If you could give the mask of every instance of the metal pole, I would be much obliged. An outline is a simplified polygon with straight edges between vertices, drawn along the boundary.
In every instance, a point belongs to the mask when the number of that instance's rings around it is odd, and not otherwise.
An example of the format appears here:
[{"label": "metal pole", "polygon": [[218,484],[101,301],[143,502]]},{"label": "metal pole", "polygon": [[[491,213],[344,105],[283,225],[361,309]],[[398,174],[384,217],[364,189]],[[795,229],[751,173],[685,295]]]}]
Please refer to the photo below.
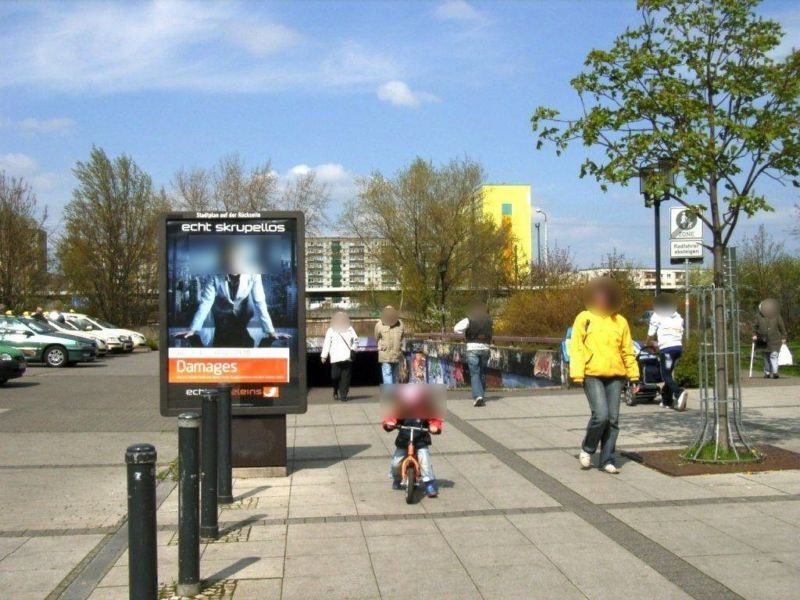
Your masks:
[{"label": "metal pole", "polygon": [[661,245],[660,208],[661,200],[657,198],[654,203],[655,238],[656,286],[656,295],[660,294],[661,290]]},{"label": "metal pole", "polygon": [[541,246],[540,223],[536,222],[535,225],[537,241],[537,262],[541,267],[542,261]]},{"label": "metal pole", "polygon": [[125,456],[127,472],[129,560],[129,600],[154,600],[158,595],[156,520],[155,468],[157,456],[155,447],[149,444],[136,444],[127,448]]},{"label": "metal pole", "polygon": [[206,539],[217,539],[219,535],[218,522],[217,480],[218,468],[217,431],[217,390],[207,390],[203,392],[202,411],[202,437],[201,508],[200,537]]},{"label": "metal pole", "polygon": [[177,589],[177,595],[193,597],[200,593],[200,554],[199,519],[200,429],[200,418],[198,413],[182,413],[178,418],[179,436],[179,529],[178,536],[179,571]]},{"label": "metal pole", "polygon": [[231,460],[232,446],[232,423],[231,384],[222,384],[219,386],[218,413],[218,490],[217,495],[219,503],[228,504],[233,503],[232,484],[232,464]]},{"label": "metal pole", "polygon": [[690,279],[689,260],[688,257],[685,261],[685,308],[684,310],[685,314],[684,322],[685,336],[688,339],[690,335]]}]

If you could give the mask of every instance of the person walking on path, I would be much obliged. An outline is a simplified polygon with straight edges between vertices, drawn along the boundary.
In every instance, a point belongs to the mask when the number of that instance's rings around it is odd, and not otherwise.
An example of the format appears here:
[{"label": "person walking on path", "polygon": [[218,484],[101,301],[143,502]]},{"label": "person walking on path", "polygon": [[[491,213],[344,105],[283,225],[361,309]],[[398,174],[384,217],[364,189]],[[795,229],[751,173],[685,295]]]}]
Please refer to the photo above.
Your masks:
[{"label": "person walking on path", "polygon": [[776,299],[765,299],[759,305],[754,325],[754,334],[752,339],[756,346],[762,353],[764,374],[764,378],[779,379],[779,363],[778,359],[781,346],[786,343],[787,334],[784,322],[780,314],[780,308]]},{"label": "person walking on path", "polygon": [[685,410],[688,397],[688,393],[674,380],[673,373],[683,349],[684,321],[677,309],[677,303],[673,295],[668,293],[661,293],[655,298],[653,314],[650,319],[646,345],[656,347],[658,354],[661,374],[663,382],[661,407],[675,408],[679,411]]},{"label": "person walking on path", "polygon": [[600,277],[590,282],[586,291],[587,309],[579,313],[574,321],[570,343],[570,376],[575,383],[583,386],[591,410],[591,414],[578,458],[582,468],[590,469],[592,456],[600,445],[601,450],[598,468],[613,475],[619,472],[615,464],[615,445],[619,430],[620,396],[626,381],[635,382],[640,378],[628,321],[618,313],[620,291],[615,281],[609,277]]},{"label": "person walking on path", "polygon": [[321,360],[324,365],[330,358],[333,398],[342,402],[347,402],[349,392],[353,361],[353,354],[358,348],[358,337],[350,322],[349,318],[346,313],[339,311],[332,316],[329,328],[327,329],[321,354]]},{"label": "person walking on path", "polygon": [[402,343],[404,328],[397,311],[393,306],[385,306],[380,319],[375,326],[374,335],[378,349],[378,359],[381,365],[382,381],[385,386],[399,383],[399,362],[403,360]]},{"label": "person walking on path", "polygon": [[466,340],[466,359],[470,375],[473,401],[475,407],[485,406],[485,372],[489,356],[493,333],[493,323],[485,303],[481,301],[474,301],[470,306],[467,317],[458,322],[453,329],[456,333],[464,335]]}]

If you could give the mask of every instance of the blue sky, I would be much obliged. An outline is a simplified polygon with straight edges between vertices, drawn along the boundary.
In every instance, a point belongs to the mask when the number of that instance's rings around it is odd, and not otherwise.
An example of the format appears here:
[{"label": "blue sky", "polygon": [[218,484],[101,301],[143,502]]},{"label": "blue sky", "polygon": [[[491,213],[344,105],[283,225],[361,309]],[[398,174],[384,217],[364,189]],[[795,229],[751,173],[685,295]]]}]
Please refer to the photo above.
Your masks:
[{"label": "blue sky", "polygon": [[[424,2],[252,2],[2,3],[0,11],[0,170],[27,178],[50,213],[47,226],[57,233],[63,205],[69,200],[74,162],[85,159],[94,143],[112,154],[127,153],[165,187],[179,167],[212,166],[221,155],[237,152],[251,164],[269,160],[283,178],[311,168],[328,184],[335,206],[355,193],[355,178],[375,170],[391,174],[418,155],[439,162],[466,155],[483,163],[489,182],[531,183],[534,204],[551,214],[550,240],[571,248],[580,266],[590,266],[615,247],[642,265],[652,264],[652,214],[643,207],[635,185],[602,194],[594,182],[577,178],[580,148],[556,158],[552,151],[536,151],[528,119],[539,104],[574,109],[577,101],[568,84],[591,47],[607,47],[616,34],[639,20],[633,0],[551,0],[482,3],[448,0]],[[799,244],[786,232],[798,191],[771,184],[762,188],[777,210],[744,223],[740,233],[750,233],[762,222],[794,252]],[[800,5],[792,1],[766,0],[761,10],[785,24],[789,45],[800,43]]]}]

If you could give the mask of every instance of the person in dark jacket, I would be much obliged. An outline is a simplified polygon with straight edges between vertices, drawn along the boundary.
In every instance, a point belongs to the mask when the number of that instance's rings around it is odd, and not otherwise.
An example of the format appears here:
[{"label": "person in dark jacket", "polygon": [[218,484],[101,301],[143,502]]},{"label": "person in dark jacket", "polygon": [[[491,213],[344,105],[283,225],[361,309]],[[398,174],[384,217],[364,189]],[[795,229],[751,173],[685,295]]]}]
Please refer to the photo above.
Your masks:
[{"label": "person in dark jacket", "polygon": [[754,325],[753,341],[762,354],[764,373],[764,378],[778,379],[779,375],[778,355],[782,344],[786,343],[787,335],[785,325],[779,311],[779,305],[776,299],[765,299],[759,305]]},{"label": "person in dark jacket", "polygon": [[481,301],[474,301],[470,306],[467,317],[458,322],[454,328],[454,332],[465,335],[466,343],[466,360],[469,369],[474,406],[478,407],[485,406],[484,396],[485,392],[485,373],[489,357],[493,334],[493,323],[485,303]]}]

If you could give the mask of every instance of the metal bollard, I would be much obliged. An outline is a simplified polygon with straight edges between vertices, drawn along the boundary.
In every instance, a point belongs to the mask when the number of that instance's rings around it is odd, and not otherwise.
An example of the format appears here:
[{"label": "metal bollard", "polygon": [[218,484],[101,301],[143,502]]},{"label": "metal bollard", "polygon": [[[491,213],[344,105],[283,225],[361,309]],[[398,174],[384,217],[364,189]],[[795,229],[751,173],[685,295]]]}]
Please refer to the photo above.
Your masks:
[{"label": "metal bollard", "polygon": [[201,505],[200,538],[205,539],[217,539],[219,535],[218,520],[217,481],[218,470],[217,429],[217,390],[205,390],[203,394],[202,409],[202,421],[201,482]]},{"label": "metal bollard", "polygon": [[155,447],[149,444],[136,444],[127,448],[125,458],[127,467],[129,572],[129,600],[152,600],[158,597],[156,497],[155,491],[156,487],[155,470],[157,455]]},{"label": "metal bollard", "polygon": [[179,436],[179,521],[178,541],[179,569],[177,592],[179,596],[197,596],[200,592],[200,560],[199,515],[200,431],[200,416],[196,413],[182,413],[178,418]]},{"label": "metal bollard", "polygon": [[217,495],[219,503],[228,504],[233,503],[232,484],[232,472],[231,459],[232,445],[231,430],[232,426],[231,401],[231,384],[226,384],[219,385],[218,408],[218,490]]}]

